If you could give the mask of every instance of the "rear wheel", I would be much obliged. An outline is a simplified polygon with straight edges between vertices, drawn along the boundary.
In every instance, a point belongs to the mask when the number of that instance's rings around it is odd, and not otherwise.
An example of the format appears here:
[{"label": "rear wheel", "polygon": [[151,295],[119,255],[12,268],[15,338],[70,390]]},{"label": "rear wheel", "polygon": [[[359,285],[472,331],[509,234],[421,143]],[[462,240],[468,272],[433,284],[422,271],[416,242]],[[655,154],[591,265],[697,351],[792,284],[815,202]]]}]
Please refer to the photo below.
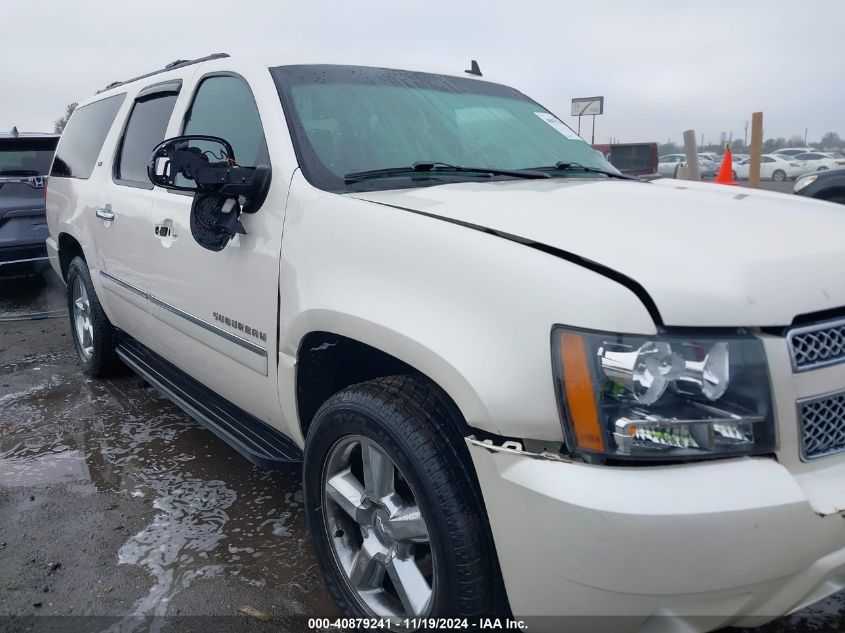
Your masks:
[{"label": "rear wheel", "polygon": [[71,329],[79,361],[84,372],[93,377],[103,377],[112,375],[118,371],[120,364],[114,350],[115,344],[114,330],[103,310],[94,290],[87,264],[81,257],[75,257],[69,266],[67,277],[67,298]]},{"label": "rear wheel", "polygon": [[782,170],[778,169],[773,172],[772,177],[774,181],[781,182],[786,180],[786,173]]},{"label": "rear wheel", "polygon": [[737,172],[735,170],[731,172],[733,173],[732,174],[733,180],[738,180]]},{"label": "rear wheel", "polygon": [[395,629],[405,617],[474,616],[494,614],[498,592],[498,569],[485,514],[462,439],[449,417],[449,408],[432,385],[417,377],[393,376],[352,386],[332,396],[318,411],[310,427],[305,447],[304,488],[308,523],[325,580],[338,605],[351,617],[391,617]]},{"label": "rear wheel", "polygon": [[823,171],[827,171],[829,168],[825,166],[820,166],[817,171],[821,172]]}]

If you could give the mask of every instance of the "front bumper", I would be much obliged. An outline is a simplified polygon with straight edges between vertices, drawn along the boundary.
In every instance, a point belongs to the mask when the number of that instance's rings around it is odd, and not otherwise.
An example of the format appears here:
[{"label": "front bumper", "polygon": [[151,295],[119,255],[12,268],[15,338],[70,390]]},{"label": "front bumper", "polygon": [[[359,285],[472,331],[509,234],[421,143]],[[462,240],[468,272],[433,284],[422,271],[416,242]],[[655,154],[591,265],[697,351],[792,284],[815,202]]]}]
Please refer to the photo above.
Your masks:
[{"label": "front bumper", "polygon": [[[757,625],[806,605],[845,587],[845,522],[840,514],[822,516],[814,510],[802,486],[784,466],[769,458],[746,458],[676,466],[619,468],[585,465],[513,450],[492,447],[469,439],[468,443],[482,490],[511,607],[517,618],[527,618],[534,630],[605,630],[634,631],[711,630],[728,624]],[[838,480],[827,485],[845,485],[845,470],[837,469]]]}]

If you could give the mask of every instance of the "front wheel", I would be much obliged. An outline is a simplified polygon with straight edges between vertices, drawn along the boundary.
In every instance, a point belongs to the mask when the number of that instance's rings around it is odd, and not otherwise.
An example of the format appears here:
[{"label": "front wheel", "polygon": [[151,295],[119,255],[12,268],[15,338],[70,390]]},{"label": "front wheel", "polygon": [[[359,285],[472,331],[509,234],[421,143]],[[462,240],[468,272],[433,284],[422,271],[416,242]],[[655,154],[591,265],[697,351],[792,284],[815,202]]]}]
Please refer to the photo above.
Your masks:
[{"label": "front wheel", "polygon": [[782,182],[786,180],[786,173],[782,170],[777,169],[773,172],[772,176],[773,180],[778,182]]},{"label": "front wheel", "polygon": [[79,361],[85,373],[93,377],[103,377],[116,374],[121,365],[114,351],[115,343],[114,330],[103,310],[94,290],[87,264],[80,256],[71,261],[67,275],[67,299],[71,330]]},{"label": "front wheel", "polygon": [[403,618],[448,616],[468,617],[494,614],[498,569],[489,529],[463,440],[452,423],[448,406],[431,384],[412,376],[393,376],[351,386],[332,396],[318,411],[308,431],[304,460],[304,489],[308,524],[326,583],[338,605],[351,617],[390,617],[398,629]]}]

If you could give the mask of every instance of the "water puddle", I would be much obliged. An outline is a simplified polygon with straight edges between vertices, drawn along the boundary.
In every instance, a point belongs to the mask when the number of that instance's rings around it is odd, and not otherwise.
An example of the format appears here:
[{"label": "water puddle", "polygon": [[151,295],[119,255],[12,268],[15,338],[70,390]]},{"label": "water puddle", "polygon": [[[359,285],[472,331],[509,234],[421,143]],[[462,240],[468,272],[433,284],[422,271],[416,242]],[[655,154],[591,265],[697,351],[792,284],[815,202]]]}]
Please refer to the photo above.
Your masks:
[{"label": "water puddle", "polygon": [[[130,376],[112,381],[94,381],[83,378],[74,363],[60,353],[29,357],[0,367],[0,384],[8,377],[7,390],[0,390],[0,486],[10,487],[64,484],[87,494],[126,495],[148,499],[155,512],[151,522],[129,538],[120,549],[116,563],[144,567],[152,580],[148,593],[125,611],[126,616],[108,629],[110,633],[128,633],[137,630],[159,630],[173,598],[199,580],[226,576],[254,587],[271,587],[282,594],[287,615],[327,612],[330,601],[319,577],[304,524],[298,475],[260,471],[190,419],[152,389],[142,387],[138,379]],[[21,373],[29,374],[28,387],[17,388]]]}]

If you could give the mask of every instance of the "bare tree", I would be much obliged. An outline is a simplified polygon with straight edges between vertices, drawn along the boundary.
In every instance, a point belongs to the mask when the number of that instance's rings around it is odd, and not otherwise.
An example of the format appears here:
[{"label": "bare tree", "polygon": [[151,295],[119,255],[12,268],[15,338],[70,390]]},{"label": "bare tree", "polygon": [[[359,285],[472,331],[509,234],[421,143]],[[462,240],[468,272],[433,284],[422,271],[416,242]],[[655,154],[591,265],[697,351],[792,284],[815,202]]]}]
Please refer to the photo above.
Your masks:
[{"label": "bare tree", "polygon": [[55,133],[60,134],[62,133],[71,115],[79,103],[73,102],[66,107],[66,113],[60,118],[55,121],[54,125],[54,129]]}]

